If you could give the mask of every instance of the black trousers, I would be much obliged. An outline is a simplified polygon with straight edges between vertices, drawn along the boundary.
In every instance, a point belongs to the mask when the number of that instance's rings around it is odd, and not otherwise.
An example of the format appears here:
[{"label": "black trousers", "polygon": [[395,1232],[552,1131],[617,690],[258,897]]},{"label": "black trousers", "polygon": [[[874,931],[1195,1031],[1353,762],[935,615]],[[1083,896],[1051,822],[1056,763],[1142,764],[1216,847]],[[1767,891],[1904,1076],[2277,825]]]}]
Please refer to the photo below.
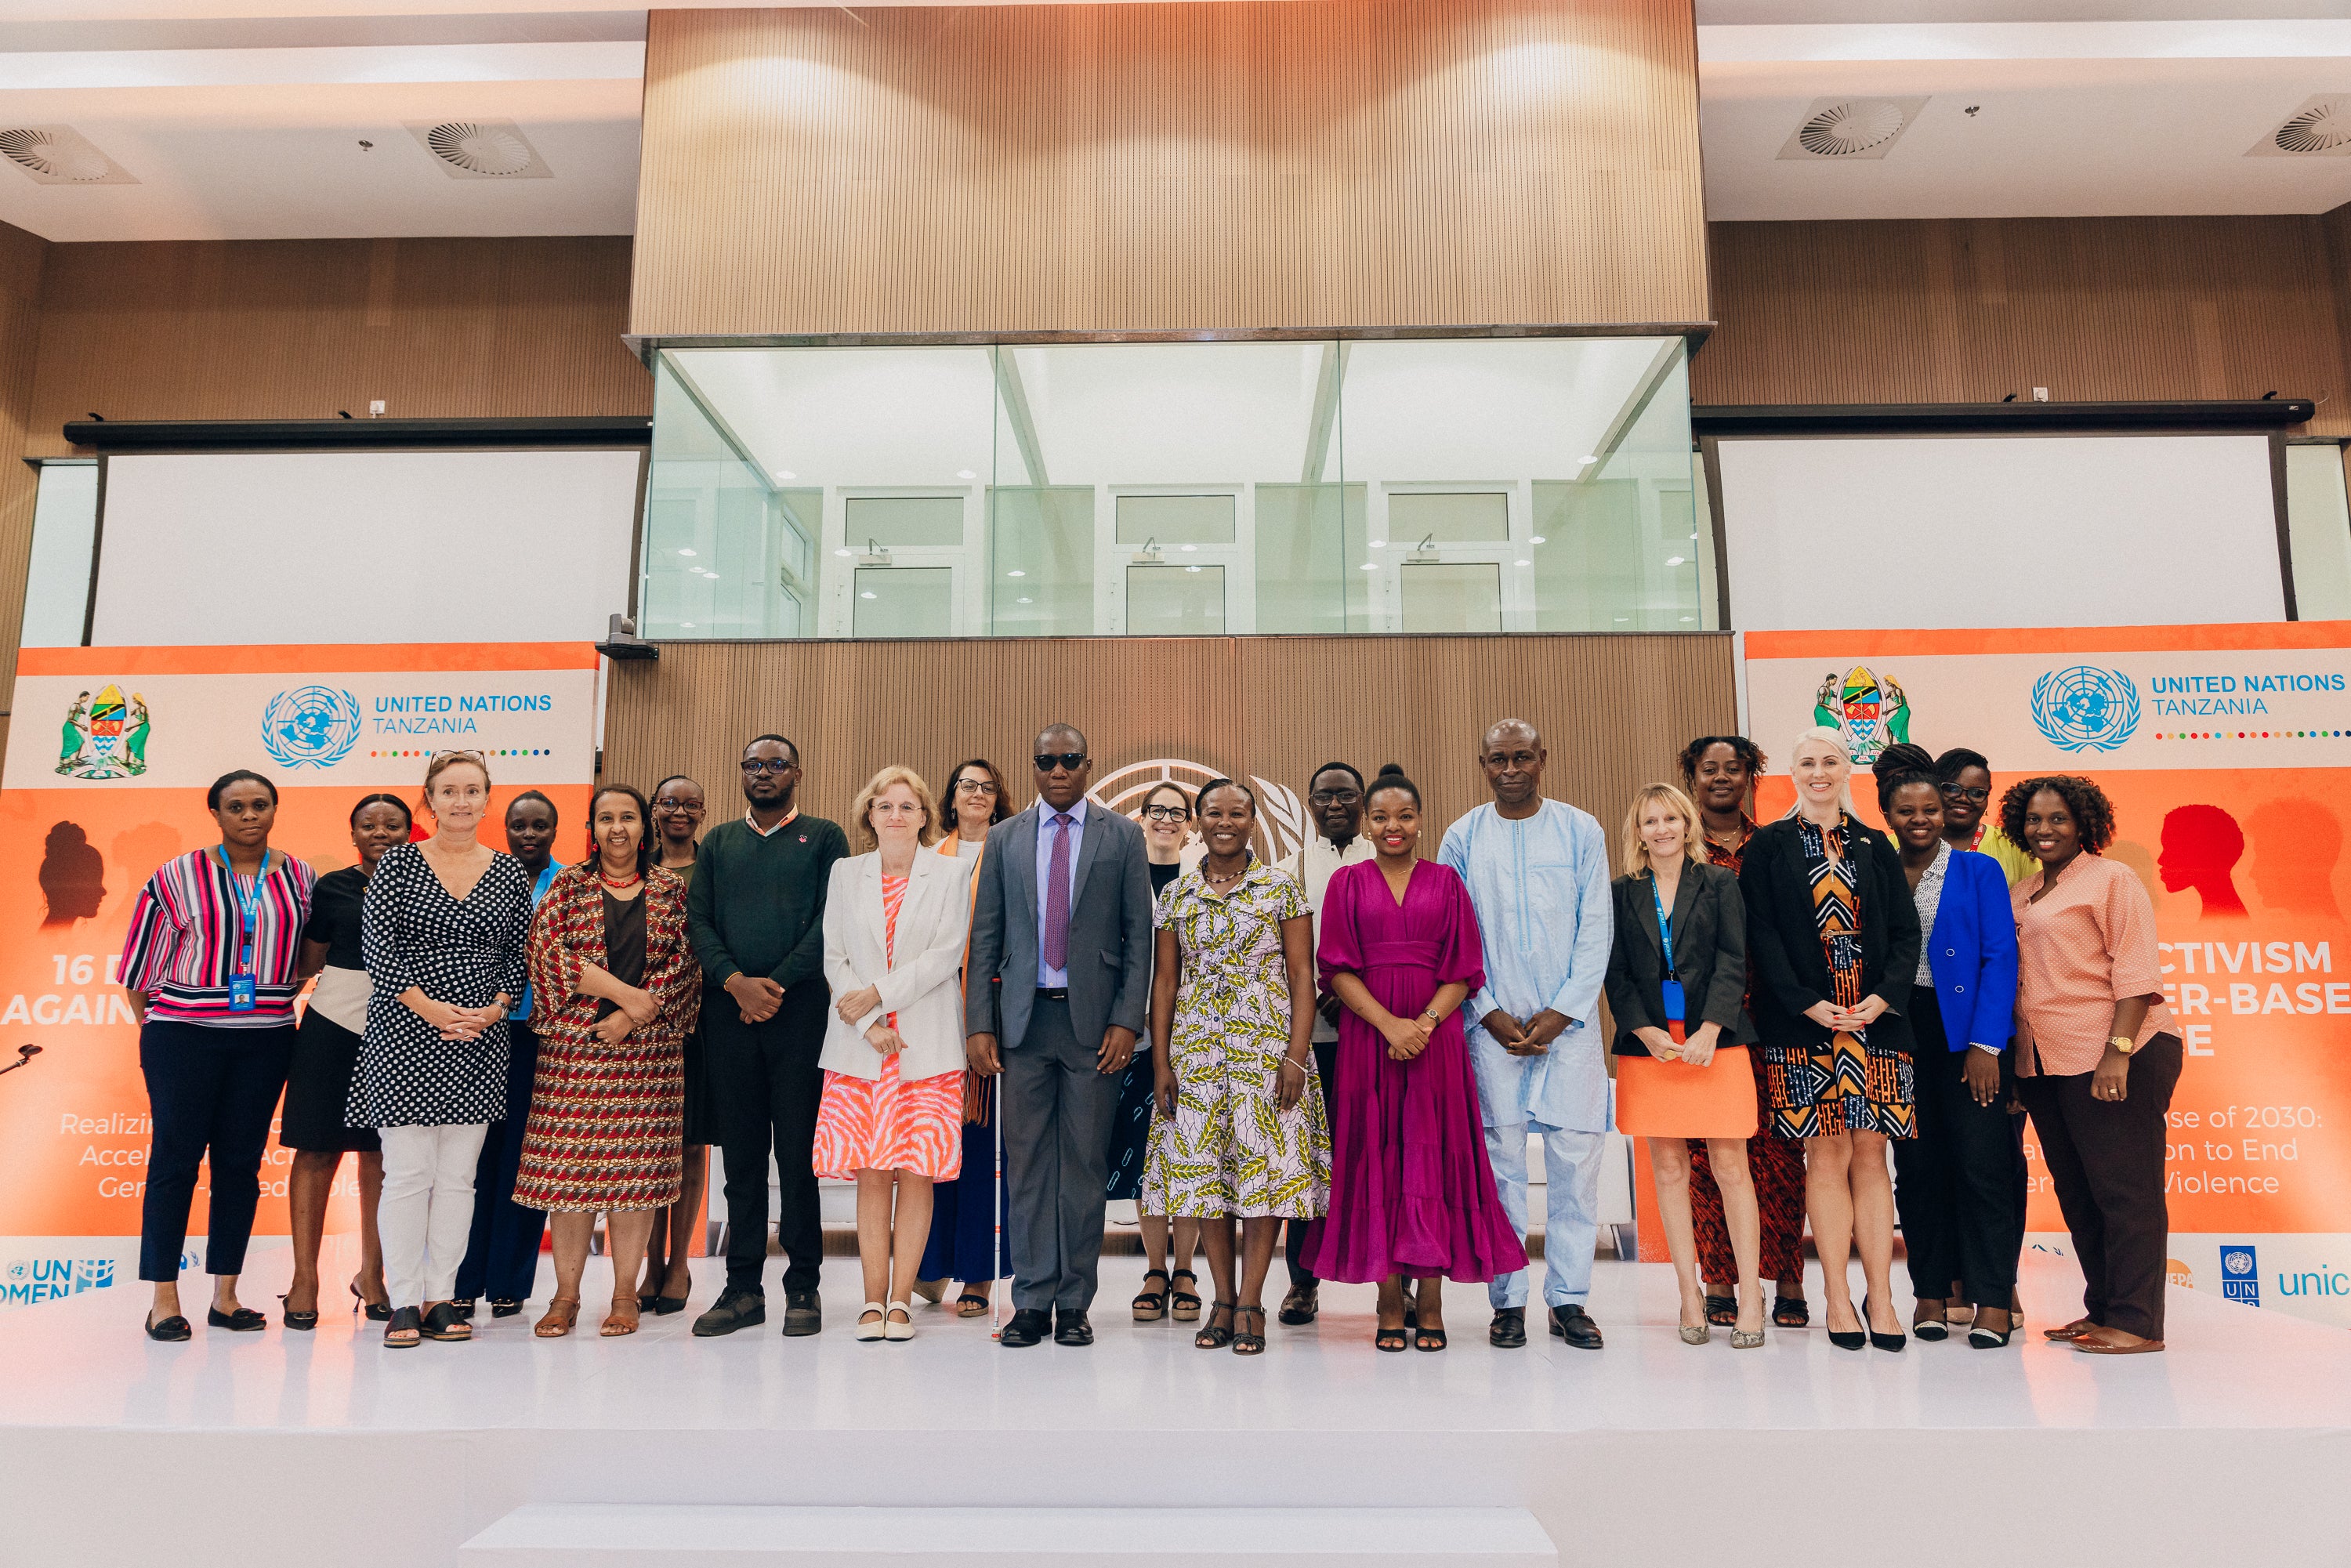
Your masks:
[{"label": "black trousers", "polygon": [[1897,1206],[1915,1295],[1930,1299],[1946,1298],[1954,1281],[1963,1281],[1968,1301],[2005,1308],[2011,1298],[2023,1237],[2017,1183],[2017,1120],[2006,1108],[2014,1071],[2005,1053],[2000,1061],[2003,1087],[1990,1106],[1980,1105],[1967,1087],[1962,1071],[1970,1051],[1949,1050],[1934,989],[1914,986],[1908,1012],[1915,1036],[1916,1137],[1893,1142]]},{"label": "black trousers", "polygon": [[526,1022],[509,1025],[509,1059],[503,1120],[489,1124],[476,1167],[473,1219],[467,1249],[457,1271],[454,1288],[459,1300],[525,1301],[533,1292],[547,1212],[515,1203],[513,1195],[534,1088],[538,1050],[537,1037]]},{"label": "black trousers", "polygon": [[1039,992],[1023,1038],[1002,1051],[1004,1149],[1009,1199],[1008,1224],[1015,1309],[1086,1310],[1095,1293],[1103,1234],[1109,1139],[1122,1085],[1122,1075],[1099,1071],[1100,1037],[1086,1042],[1076,1038],[1068,1002]]},{"label": "black trousers", "polygon": [[296,1030],[293,1022],[264,1029],[225,1028],[151,1019],[140,1030],[140,1061],[151,1103],[152,1135],[142,1202],[140,1279],[146,1282],[177,1281],[200,1166],[210,1163],[205,1272],[216,1275],[241,1275],[259,1195],[258,1172],[288,1069]]},{"label": "black trousers", "polygon": [[[1284,1256],[1290,1290],[1312,1289],[1320,1283],[1315,1276],[1304,1267],[1302,1260],[1307,1235],[1314,1221],[1292,1218],[1285,1221]],[[1326,1124],[1330,1122],[1328,1098],[1335,1073],[1337,1041],[1316,1041],[1311,1048],[1317,1066],[1319,1092],[1325,1095]]]},{"label": "black trousers", "polygon": [[768,1162],[771,1147],[778,1173],[780,1199],[776,1235],[788,1260],[781,1282],[787,1293],[816,1290],[823,1250],[818,1181],[811,1167],[812,1146],[822,1087],[820,1056],[830,1001],[829,987],[819,977],[787,989],[778,1012],[763,1023],[744,1023],[737,1002],[721,988],[706,988],[704,1004],[705,1058],[714,1128],[723,1153],[728,1230],[727,1288],[761,1290],[767,1244]]},{"label": "black trousers", "polygon": [[2168,1112],[2184,1060],[2179,1036],[2158,1034],[2129,1059],[2126,1099],[2118,1103],[2092,1098],[2093,1074],[2020,1076],[2019,1093],[2027,1107],[2085,1278],[2084,1313],[2095,1323],[2156,1340],[2163,1337],[2168,1207],[2165,1188]]}]

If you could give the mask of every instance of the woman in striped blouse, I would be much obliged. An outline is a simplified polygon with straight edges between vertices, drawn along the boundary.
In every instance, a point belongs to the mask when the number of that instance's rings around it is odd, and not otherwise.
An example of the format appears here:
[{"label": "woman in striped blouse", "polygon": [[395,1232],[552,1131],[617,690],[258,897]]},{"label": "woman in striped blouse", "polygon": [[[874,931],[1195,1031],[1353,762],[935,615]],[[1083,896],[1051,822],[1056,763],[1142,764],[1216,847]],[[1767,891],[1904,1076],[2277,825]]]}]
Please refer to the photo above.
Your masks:
[{"label": "woman in striped blouse", "polygon": [[308,865],[268,846],[278,799],[273,783],[242,769],[215,780],[206,800],[221,831],[221,843],[166,862],[144,885],[132,914],[118,971],[141,1021],[140,1059],[151,1099],[152,1135],[142,1214],[140,1278],[155,1285],[145,1333],[155,1340],[186,1341],[192,1330],[181,1312],[177,1282],[199,1166],[210,1157],[210,1205],[205,1268],[215,1278],[208,1324],[238,1332],[259,1331],[266,1319],[239,1303],[236,1291],[258,1197],[258,1170],[292,1052],[301,935],[308,915],[315,878]]}]

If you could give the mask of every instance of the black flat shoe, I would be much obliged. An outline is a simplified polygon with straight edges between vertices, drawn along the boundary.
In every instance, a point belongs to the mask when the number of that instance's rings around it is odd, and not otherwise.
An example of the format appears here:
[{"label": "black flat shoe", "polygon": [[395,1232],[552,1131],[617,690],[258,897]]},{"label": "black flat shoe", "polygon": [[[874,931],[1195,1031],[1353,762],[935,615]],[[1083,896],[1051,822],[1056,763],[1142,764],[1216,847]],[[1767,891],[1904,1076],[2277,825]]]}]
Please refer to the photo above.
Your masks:
[{"label": "black flat shoe", "polygon": [[1737,1321],[1737,1301],[1735,1296],[1708,1294],[1703,1297],[1705,1319],[1708,1323],[1717,1326],[1734,1326]]},{"label": "black flat shoe", "polygon": [[490,1302],[491,1316],[496,1319],[517,1315],[524,1311],[526,1304],[523,1301],[494,1299]]},{"label": "black flat shoe", "polygon": [[366,1320],[371,1322],[390,1322],[393,1315],[393,1311],[388,1301],[381,1302],[369,1301],[363,1296],[357,1282],[352,1281],[350,1288],[354,1302],[354,1313],[363,1311]]},{"label": "black flat shoe", "polygon": [[1774,1326],[1785,1329],[1801,1329],[1809,1327],[1811,1320],[1808,1301],[1802,1297],[1792,1298],[1782,1295],[1775,1295],[1771,1316]]},{"label": "black flat shoe", "polygon": [[[1523,1348],[1527,1343],[1523,1307],[1504,1307],[1495,1311],[1489,1328],[1489,1344],[1496,1348]],[[1409,1332],[1417,1330],[1416,1313],[1407,1312],[1404,1328]]]},{"label": "black flat shoe", "polygon": [[[281,1316],[285,1327],[289,1330],[307,1332],[315,1331],[319,1319],[318,1311],[299,1312],[282,1307]],[[287,1295],[280,1295],[281,1305],[287,1300]]]},{"label": "black flat shoe", "polygon": [[1085,1309],[1059,1309],[1055,1315],[1054,1339],[1057,1344],[1074,1347],[1091,1346],[1095,1338]]},{"label": "black flat shoe", "polygon": [[1568,1303],[1553,1309],[1550,1314],[1552,1333],[1576,1348],[1593,1350],[1603,1349],[1604,1342],[1600,1328],[1581,1304]]},{"label": "black flat shoe", "polygon": [[1038,1345],[1050,1330],[1050,1313],[1045,1309],[1021,1308],[1016,1310],[999,1331],[998,1343],[1005,1348],[1026,1348]]},{"label": "black flat shoe", "polygon": [[225,1329],[238,1333],[259,1332],[266,1327],[266,1318],[262,1312],[247,1308],[240,1307],[231,1313],[221,1312],[217,1308],[208,1308],[206,1315],[207,1326]]},{"label": "black flat shoe", "polygon": [[144,1336],[152,1341],[172,1343],[189,1341],[192,1337],[192,1328],[185,1317],[176,1314],[157,1322],[150,1321],[143,1324]]},{"label": "black flat shoe", "polygon": [[[421,1343],[421,1312],[417,1307],[404,1307],[388,1311],[383,1343],[386,1348],[413,1348]],[[395,1338],[394,1335],[415,1335],[420,1337]]]}]

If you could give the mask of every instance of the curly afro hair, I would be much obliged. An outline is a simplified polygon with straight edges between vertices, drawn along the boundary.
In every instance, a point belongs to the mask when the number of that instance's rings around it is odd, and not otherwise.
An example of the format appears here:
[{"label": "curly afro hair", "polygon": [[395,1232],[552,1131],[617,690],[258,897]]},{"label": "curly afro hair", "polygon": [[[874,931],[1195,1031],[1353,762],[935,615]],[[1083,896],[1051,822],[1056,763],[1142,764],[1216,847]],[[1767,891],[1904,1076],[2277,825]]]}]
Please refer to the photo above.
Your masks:
[{"label": "curly afro hair", "polygon": [[1727,746],[1745,765],[1750,782],[1760,779],[1768,768],[1768,758],[1752,740],[1742,735],[1700,736],[1687,744],[1677,757],[1677,765],[1686,790],[1694,785],[1696,767],[1708,750],[1717,745]]},{"label": "curly afro hair", "polygon": [[2010,839],[2020,845],[2025,844],[2025,821],[2029,804],[2037,794],[2044,790],[2058,794],[2076,824],[2082,848],[2092,852],[2101,852],[2112,842],[2116,829],[2115,812],[2107,797],[2093,779],[2078,776],[2059,775],[2030,778],[2011,786],[2002,796],[2000,810],[2000,823]]}]

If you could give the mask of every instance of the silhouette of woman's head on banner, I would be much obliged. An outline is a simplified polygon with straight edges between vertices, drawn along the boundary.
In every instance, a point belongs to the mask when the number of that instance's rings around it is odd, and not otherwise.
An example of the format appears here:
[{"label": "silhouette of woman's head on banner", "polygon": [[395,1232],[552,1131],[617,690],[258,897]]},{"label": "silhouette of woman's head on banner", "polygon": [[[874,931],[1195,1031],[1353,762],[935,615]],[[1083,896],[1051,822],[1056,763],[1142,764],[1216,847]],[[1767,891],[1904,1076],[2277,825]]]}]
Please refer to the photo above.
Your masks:
[{"label": "silhouette of woman's head on banner", "polygon": [[2201,913],[2206,917],[2243,917],[2249,911],[2233,883],[2231,870],[2244,853],[2245,838],[2234,817],[2218,806],[2196,803],[2175,808],[2165,819],[2157,868],[2166,890],[2175,893],[2192,888],[2201,895]]},{"label": "silhouette of woman's head on banner", "polygon": [[75,920],[96,917],[104,894],[105,862],[100,852],[89,842],[85,830],[78,822],[59,821],[48,831],[37,879],[47,903],[44,928],[69,926]]},{"label": "silhouette of woman's head on banner", "polygon": [[2253,857],[2248,873],[2265,908],[2279,913],[2343,918],[2332,884],[2343,847],[2343,827],[2334,812],[2319,802],[2305,799],[2283,799],[2265,803],[2250,814],[2247,825],[2252,836]]}]

